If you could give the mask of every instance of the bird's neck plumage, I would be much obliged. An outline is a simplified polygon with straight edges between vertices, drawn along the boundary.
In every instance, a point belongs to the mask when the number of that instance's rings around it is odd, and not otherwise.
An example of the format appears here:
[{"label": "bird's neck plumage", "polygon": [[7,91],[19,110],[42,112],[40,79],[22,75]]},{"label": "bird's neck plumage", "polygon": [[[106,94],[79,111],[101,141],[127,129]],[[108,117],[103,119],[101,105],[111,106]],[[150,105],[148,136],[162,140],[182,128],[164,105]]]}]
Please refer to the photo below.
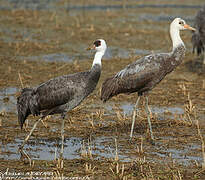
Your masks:
[{"label": "bird's neck plumage", "polygon": [[175,66],[176,66],[180,64],[185,54],[186,49],[184,44],[180,36],[180,32],[178,28],[177,28],[172,24],[171,23],[170,30],[170,35],[172,40],[173,46],[172,53],[171,51],[171,55],[172,59],[171,57],[172,65]]},{"label": "bird's neck plumage", "polygon": [[97,51],[95,54],[92,66],[90,72],[89,78],[88,78],[91,83],[92,83],[95,87],[100,77],[101,73],[101,61],[103,54],[104,56],[104,51]]},{"label": "bird's neck plumage", "polygon": [[104,54],[105,53],[101,51],[97,51],[94,57],[94,58],[93,62],[92,67],[96,64],[99,64],[101,67],[101,61],[102,57]]},{"label": "bird's neck plumage", "polygon": [[172,40],[173,46],[172,52],[170,53],[169,54],[168,58],[166,58],[166,67],[164,67],[164,71],[166,75],[167,74],[171,72],[181,63],[183,58],[185,54],[185,46],[183,42],[180,37],[179,31],[180,30],[175,27],[171,26],[170,29],[170,35]]},{"label": "bird's neck plumage", "polygon": [[96,63],[97,64],[94,64],[90,70],[87,75],[88,75],[86,79],[86,86],[85,90],[86,96],[90,94],[96,87],[100,77],[101,73],[101,65]]},{"label": "bird's neck plumage", "polygon": [[172,24],[170,27],[170,34],[173,45],[173,47],[172,51],[173,51],[180,46],[184,46],[185,48],[185,46],[180,36],[180,32],[179,29],[175,28]]},{"label": "bird's neck plumage", "polygon": [[89,76],[88,80],[91,81],[93,82],[91,83],[96,82],[97,83],[100,77],[101,73],[101,65],[99,64],[94,64],[89,72],[90,72],[89,75]]}]

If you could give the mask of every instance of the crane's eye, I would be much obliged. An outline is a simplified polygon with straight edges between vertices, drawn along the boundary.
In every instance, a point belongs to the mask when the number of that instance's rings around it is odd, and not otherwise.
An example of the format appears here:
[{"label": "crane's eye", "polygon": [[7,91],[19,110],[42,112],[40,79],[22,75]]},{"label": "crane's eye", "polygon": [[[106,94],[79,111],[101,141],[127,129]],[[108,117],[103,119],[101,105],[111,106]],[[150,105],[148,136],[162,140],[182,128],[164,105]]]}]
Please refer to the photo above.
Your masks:
[{"label": "crane's eye", "polygon": [[101,45],[101,41],[99,40],[98,40],[94,42],[94,44],[97,48],[98,47]]},{"label": "crane's eye", "polygon": [[179,24],[182,25],[184,24],[183,21],[180,21]]}]

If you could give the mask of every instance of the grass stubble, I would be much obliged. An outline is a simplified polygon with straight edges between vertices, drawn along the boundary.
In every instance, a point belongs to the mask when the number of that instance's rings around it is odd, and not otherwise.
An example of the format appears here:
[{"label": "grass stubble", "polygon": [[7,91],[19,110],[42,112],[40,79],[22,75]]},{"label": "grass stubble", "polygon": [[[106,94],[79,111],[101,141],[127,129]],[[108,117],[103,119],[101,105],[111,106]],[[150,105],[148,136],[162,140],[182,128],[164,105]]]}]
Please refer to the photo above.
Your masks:
[{"label": "grass stubble", "polygon": [[[108,61],[103,61],[103,69],[99,84],[93,94],[83,102],[80,106],[68,113],[65,125],[65,138],[74,137],[79,137],[83,138],[81,150],[79,159],[59,159],[57,151],[59,147],[55,147],[55,154],[52,161],[30,159],[29,161],[11,160],[2,159],[0,163],[0,171],[4,173],[15,172],[20,172],[32,179],[33,178],[40,175],[31,172],[42,172],[41,177],[56,179],[63,179],[63,177],[80,177],[90,179],[103,179],[107,178],[118,179],[175,179],[179,180],[184,179],[201,179],[205,178],[204,166],[205,167],[204,139],[203,135],[205,131],[202,120],[204,113],[204,102],[205,98],[204,87],[204,76],[189,72],[186,68],[185,64],[180,65],[174,72],[168,76],[154,89],[150,95],[150,106],[173,106],[177,104],[184,108],[184,114],[175,114],[173,119],[167,117],[160,121],[157,113],[152,113],[152,118],[153,130],[157,141],[162,148],[167,148],[172,147],[178,149],[187,148],[186,144],[195,144],[200,145],[201,149],[194,150],[197,152],[187,151],[187,155],[202,156],[202,162],[195,161],[186,165],[175,160],[170,152],[163,158],[154,155],[150,152],[161,153],[161,149],[154,147],[148,143],[149,135],[145,112],[140,109],[134,132],[135,136],[133,145],[128,143],[128,139],[131,123],[131,116],[126,116],[120,106],[119,101],[134,103],[137,95],[120,95],[112,99],[112,112],[111,114],[99,100],[101,84],[105,78],[116,72],[140,56],[135,56],[127,59],[114,58]],[[60,75],[82,71],[89,69],[92,62],[91,60],[81,61],[76,60],[72,63],[58,62],[51,62],[28,60],[25,57],[32,55],[46,54],[58,52],[65,52],[69,49],[70,53],[75,53],[75,47],[65,46],[66,42],[71,42],[73,45],[81,43],[86,44],[99,36],[107,39],[109,45],[118,46],[124,48],[128,47],[153,50],[152,45],[156,37],[169,39],[166,30],[153,31],[151,32],[147,29],[143,29],[143,22],[129,22],[131,26],[119,25],[117,12],[108,11],[106,17],[113,19],[113,23],[106,23],[107,19],[102,18],[102,11],[93,17],[78,15],[72,17],[58,12],[43,12],[27,10],[17,10],[10,12],[6,10],[0,12],[1,15],[6,15],[8,19],[0,19],[6,28],[15,27],[16,29],[11,37],[13,41],[0,41],[0,88],[13,87],[19,88],[34,86],[49,79]],[[9,143],[15,142],[15,137],[19,137],[23,139],[35,121],[35,117],[30,116],[26,123],[24,131],[20,131],[15,112],[0,111],[0,136],[1,142],[0,151],[1,155],[5,146]],[[43,120],[34,133],[33,138],[61,138],[60,131],[53,132],[48,131],[54,127],[60,130],[61,124],[59,120],[51,116]],[[100,158],[94,154],[93,143],[96,137],[100,137],[105,136],[113,137],[113,142],[106,144],[116,150],[111,158]],[[128,152],[128,156],[135,154],[136,158],[131,161],[121,161],[119,154],[123,152],[123,146]],[[25,37],[18,32],[18,28],[23,27],[28,29],[30,37]],[[103,28],[99,28],[99,24],[96,24],[95,17],[108,25]],[[194,58],[189,52],[184,61],[187,62]],[[191,35],[183,34],[184,41],[188,41]],[[160,43],[155,43],[157,49],[164,45],[162,40]],[[31,38],[32,34],[29,30],[35,30],[35,37]],[[153,26],[153,22],[149,21],[147,26]],[[160,22],[160,26],[164,26],[166,23]],[[142,37],[146,37],[142,43],[141,39]],[[42,41],[47,38],[50,42]],[[1,33],[3,37],[9,35]],[[164,115],[171,115],[168,111]],[[21,175],[15,179],[21,179]],[[124,40],[119,42],[119,38]],[[19,57],[24,57],[20,61]],[[91,108],[92,104],[97,104]],[[32,41],[33,38],[38,41]],[[123,2],[125,7],[126,1]],[[18,93],[14,96],[18,97]]]}]

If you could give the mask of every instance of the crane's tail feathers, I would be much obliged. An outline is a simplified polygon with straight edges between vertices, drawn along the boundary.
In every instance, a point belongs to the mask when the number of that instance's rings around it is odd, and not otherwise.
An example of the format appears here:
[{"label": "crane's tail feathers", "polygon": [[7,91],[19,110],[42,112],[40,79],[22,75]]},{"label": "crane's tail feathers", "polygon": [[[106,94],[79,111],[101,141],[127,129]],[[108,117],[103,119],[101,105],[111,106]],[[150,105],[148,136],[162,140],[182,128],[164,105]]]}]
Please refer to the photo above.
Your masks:
[{"label": "crane's tail feathers", "polygon": [[192,36],[192,39],[191,39],[193,47],[193,52],[194,54],[196,48],[197,54],[198,55],[200,55],[205,49],[204,50],[204,45],[200,38],[200,34],[199,36],[198,32],[194,32]]},{"label": "crane's tail feathers", "polygon": [[28,116],[28,115],[32,113],[34,115],[39,115],[40,113],[36,107],[36,103],[32,102],[34,101],[35,101],[35,100],[32,95],[33,89],[28,88],[24,88],[21,93],[21,94],[17,99],[17,103],[18,119],[19,123],[21,127],[22,128],[25,121]]},{"label": "crane's tail feathers", "polygon": [[111,98],[112,97],[118,94],[118,92],[117,92],[119,88],[118,87],[119,85],[118,78],[112,77],[107,79],[106,79],[103,84],[102,86],[101,93],[101,99],[104,103],[105,102]]}]

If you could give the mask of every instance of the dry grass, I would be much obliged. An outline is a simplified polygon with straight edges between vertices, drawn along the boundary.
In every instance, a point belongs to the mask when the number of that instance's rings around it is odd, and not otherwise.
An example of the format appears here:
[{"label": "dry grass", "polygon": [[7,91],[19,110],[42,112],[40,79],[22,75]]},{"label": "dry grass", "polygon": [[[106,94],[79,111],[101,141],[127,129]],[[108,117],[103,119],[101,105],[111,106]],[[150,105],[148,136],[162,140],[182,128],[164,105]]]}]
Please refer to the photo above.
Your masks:
[{"label": "dry grass", "polygon": [[[146,137],[147,123],[146,116],[143,110],[140,110],[134,131],[135,135],[133,144],[127,143],[131,124],[131,117],[125,115],[119,104],[123,102],[135,103],[137,94],[121,95],[112,99],[113,106],[111,115],[100,102],[93,108],[86,108],[91,104],[99,102],[100,86],[104,80],[141,56],[135,55],[127,59],[114,58],[108,61],[103,61],[102,74],[99,84],[93,94],[82,103],[79,107],[68,113],[65,126],[65,138],[74,137],[82,138],[82,146],[78,153],[82,156],[78,159],[59,159],[56,146],[54,160],[48,161],[30,159],[30,161],[10,160],[1,160],[0,171],[6,173],[13,171],[27,173],[33,180],[36,176],[33,172],[41,172],[45,178],[56,179],[70,178],[99,179],[181,179],[205,179],[204,166],[205,161],[204,148],[204,139],[203,135],[205,131],[202,118],[205,98],[205,82],[203,77],[187,71],[183,63],[173,73],[165,78],[150,94],[150,105],[160,107],[179,106],[184,108],[184,114],[174,115],[174,120],[169,117],[170,112],[166,112],[163,120],[159,120],[159,115],[153,114],[152,121],[154,133],[158,139],[155,146],[151,145]],[[169,38],[168,34],[167,23],[159,22],[156,30],[156,23],[150,20],[143,21],[139,19],[145,11],[158,15],[162,10],[148,9],[129,10],[138,18],[133,18],[125,11],[93,11],[86,14],[79,13],[75,16],[70,16],[68,12],[56,12],[21,10],[8,11],[3,9],[0,13],[1,17],[0,21],[4,26],[5,30],[1,30],[0,34],[3,39],[0,43],[0,88],[13,87],[31,87],[46,81],[51,78],[65,74],[88,70],[92,63],[92,59],[83,61],[76,60],[71,63],[59,62],[48,62],[36,60],[26,60],[33,56],[38,56],[43,54],[64,53],[73,55],[86,53],[83,48],[97,38],[101,37],[107,40],[108,46],[119,47],[126,49],[168,50],[171,43],[166,44]],[[0,148],[0,155],[8,155],[9,151],[5,153],[5,147],[9,143],[14,143],[16,137],[23,139],[27,133],[18,129],[16,113],[8,113],[2,109],[0,113],[0,137],[1,141]],[[41,122],[34,134],[34,138],[45,138],[49,139],[60,137],[60,131],[50,132],[52,128],[60,129],[62,122],[52,116]],[[98,157],[95,153],[94,143],[96,137],[113,137],[113,142],[103,142],[102,145],[111,147],[114,151],[112,158]],[[184,150],[183,155],[189,157],[203,157],[202,161],[195,161],[187,166],[174,161],[173,155],[168,152],[163,152],[167,149]],[[34,117],[30,116],[25,127],[26,132],[30,129],[35,121]],[[142,2],[123,1],[109,2],[120,4],[126,8],[125,4],[141,4]],[[86,0],[72,1],[61,1],[58,3],[83,4]],[[190,33],[183,33],[183,37],[189,49]],[[190,144],[200,145],[200,149],[196,149],[185,152]],[[121,158],[122,154],[131,157],[136,157],[131,160],[123,162]],[[90,0],[86,3],[100,4],[108,2],[104,0],[96,1]],[[189,61],[195,57],[188,52],[185,61]],[[177,10],[165,9],[166,13],[175,14]],[[161,0],[156,0],[156,4],[166,2]],[[121,23],[121,16],[128,21]],[[167,3],[182,3],[175,0]],[[188,10],[183,10],[187,13],[194,14]],[[149,0],[142,3],[154,3]],[[187,5],[194,0],[187,0]],[[12,33],[8,33],[6,29],[10,29]],[[159,153],[162,157],[155,155]],[[24,29],[25,33],[20,32]]]}]

